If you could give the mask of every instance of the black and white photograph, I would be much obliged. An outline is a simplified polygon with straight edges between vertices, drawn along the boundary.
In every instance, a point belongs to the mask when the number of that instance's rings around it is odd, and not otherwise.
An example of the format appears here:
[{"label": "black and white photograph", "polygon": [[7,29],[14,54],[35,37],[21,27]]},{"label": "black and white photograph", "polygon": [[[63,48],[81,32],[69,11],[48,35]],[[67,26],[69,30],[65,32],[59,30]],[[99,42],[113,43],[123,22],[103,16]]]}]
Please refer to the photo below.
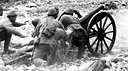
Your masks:
[{"label": "black and white photograph", "polygon": [[128,0],[0,0],[0,71],[128,71],[128,14]]}]

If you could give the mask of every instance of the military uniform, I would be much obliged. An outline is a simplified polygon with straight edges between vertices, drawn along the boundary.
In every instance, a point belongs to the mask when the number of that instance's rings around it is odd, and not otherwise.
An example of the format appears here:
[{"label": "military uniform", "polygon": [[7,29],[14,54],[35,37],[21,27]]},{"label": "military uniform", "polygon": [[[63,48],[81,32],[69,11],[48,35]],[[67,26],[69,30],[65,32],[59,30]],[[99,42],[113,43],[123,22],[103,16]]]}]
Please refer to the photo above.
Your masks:
[{"label": "military uniform", "polygon": [[[61,22],[60,22],[53,17],[56,13],[57,15],[56,9],[52,8],[50,8],[48,12],[48,14],[49,14],[51,15],[46,18],[42,20],[40,20],[40,21],[36,28],[36,32],[37,40],[35,42],[35,46],[34,44],[35,49],[33,57],[35,61],[36,58],[40,58],[47,61],[48,63],[48,65],[50,65],[54,63],[56,59],[56,51],[58,47],[58,40],[63,38],[64,36],[65,38],[66,32],[65,34],[64,28]],[[50,25],[53,27],[49,29],[55,29],[54,35],[53,36],[49,38],[42,33],[44,28],[46,27],[42,26],[45,24]]]},{"label": "military uniform", "polygon": [[61,16],[60,20],[64,26],[65,28],[65,29],[69,30],[71,28],[73,32],[71,33],[69,39],[71,40],[71,44],[77,46],[78,48],[78,56],[77,54],[78,58],[81,58],[85,50],[85,45],[84,47],[86,32],[86,30],[85,30],[81,27],[79,19],[73,16],[73,11],[71,9],[67,9],[66,11],[67,13]]},{"label": "military uniform", "polygon": [[[2,16],[0,22],[0,41],[4,41],[5,39],[4,46],[4,51],[5,53],[10,50],[8,49],[11,38],[12,34],[13,34],[17,35],[21,37],[25,37],[25,35],[24,35],[20,32],[18,30],[17,26],[24,25],[19,23],[13,22],[8,18],[9,17],[13,17],[14,16],[15,18],[16,14],[14,11],[10,11],[8,14],[7,16],[9,16],[7,18],[6,16]],[[15,25],[16,25],[16,26],[15,27]]]}]

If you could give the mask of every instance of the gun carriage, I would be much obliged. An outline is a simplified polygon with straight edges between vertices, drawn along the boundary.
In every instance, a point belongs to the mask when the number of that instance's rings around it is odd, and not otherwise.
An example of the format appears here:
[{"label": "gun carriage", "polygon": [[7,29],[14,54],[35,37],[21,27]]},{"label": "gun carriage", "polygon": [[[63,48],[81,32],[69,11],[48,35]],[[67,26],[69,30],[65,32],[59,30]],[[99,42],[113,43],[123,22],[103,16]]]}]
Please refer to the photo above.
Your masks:
[{"label": "gun carriage", "polygon": [[84,40],[86,40],[85,42],[85,46],[86,44],[89,50],[92,54],[92,55],[96,56],[100,54],[104,54],[110,52],[115,42],[116,36],[116,26],[115,22],[113,18],[109,13],[104,11],[104,6],[101,6],[99,7],[93,11],[89,13],[89,14],[85,16],[80,19],[81,26],[87,31],[87,38]]}]

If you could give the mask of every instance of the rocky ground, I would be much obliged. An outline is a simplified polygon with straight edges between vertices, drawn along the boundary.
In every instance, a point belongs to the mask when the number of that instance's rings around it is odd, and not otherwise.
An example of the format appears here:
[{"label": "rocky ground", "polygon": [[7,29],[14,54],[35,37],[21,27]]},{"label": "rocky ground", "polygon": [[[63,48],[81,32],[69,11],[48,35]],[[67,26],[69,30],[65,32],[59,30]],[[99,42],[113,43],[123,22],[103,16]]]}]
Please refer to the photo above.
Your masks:
[{"label": "rocky ground", "polygon": [[[89,56],[88,54],[89,52],[87,49],[85,52],[84,58],[79,60],[74,57],[74,54],[75,56],[76,52],[71,53],[71,57],[66,61],[68,62],[64,62],[60,64],[55,64],[51,66],[45,66],[45,62],[40,67],[36,67],[34,64],[33,65],[29,59],[25,59],[17,62],[17,63],[10,65],[4,65],[4,64],[1,60],[0,63],[0,71],[34,71],[87,71],[88,67],[94,62],[98,60],[106,60],[106,65],[108,66],[104,68],[104,71],[128,71],[128,37],[127,39],[128,33],[127,34],[128,24],[128,19],[127,21],[128,15],[128,10],[127,5],[125,6],[120,5],[119,4],[118,9],[113,10],[107,10],[110,12],[114,19],[116,23],[117,30],[117,34],[116,41],[111,52],[107,54],[97,58],[93,56]],[[23,17],[21,17],[22,15],[18,18],[23,18],[25,16],[25,18],[28,18],[28,20],[31,20],[36,17],[41,17],[41,18],[45,17],[45,13],[41,13],[47,11],[47,8],[45,8],[42,6],[37,10],[34,9],[36,8],[29,8],[24,7],[24,8],[20,5],[16,7],[18,8],[14,8],[24,15]],[[88,14],[90,10],[91,11],[94,10],[96,7],[100,5],[99,3],[95,4],[91,3],[93,4],[84,5],[80,4],[78,7],[78,3],[76,6],[73,6],[74,8],[79,10],[82,15],[82,16]],[[19,45],[20,43],[24,44],[28,42],[32,38],[25,38],[25,39],[15,36],[13,36],[10,47],[12,47],[16,45]],[[5,60],[3,61],[8,61],[14,58],[16,58],[11,55],[1,55],[1,59]],[[33,32],[33,28],[29,23],[28,25],[21,28],[27,30],[27,33],[31,34],[32,30]],[[63,5],[59,4],[60,10],[61,12],[65,9],[66,5]],[[39,9],[43,7],[43,10],[41,10]],[[10,7],[9,9],[12,9],[13,7],[12,8]],[[3,47],[3,44],[0,46]],[[0,50],[1,52],[2,50],[2,48]],[[15,47],[18,48],[18,47],[19,46]],[[19,41],[16,40],[18,39]],[[34,14],[33,12],[34,10]],[[36,14],[35,12],[36,10]],[[28,31],[29,30],[31,31]],[[25,40],[27,41],[24,41]]]}]

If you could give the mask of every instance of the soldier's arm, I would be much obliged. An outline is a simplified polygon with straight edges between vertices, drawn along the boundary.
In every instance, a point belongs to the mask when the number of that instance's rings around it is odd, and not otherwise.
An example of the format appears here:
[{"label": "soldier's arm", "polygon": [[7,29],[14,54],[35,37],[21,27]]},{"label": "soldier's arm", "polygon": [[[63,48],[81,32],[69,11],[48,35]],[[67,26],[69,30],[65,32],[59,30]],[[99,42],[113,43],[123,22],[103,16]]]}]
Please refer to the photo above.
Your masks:
[{"label": "soldier's arm", "polygon": [[19,27],[23,25],[25,25],[25,23],[15,22],[14,26]]},{"label": "soldier's arm", "polygon": [[59,17],[58,20],[60,20],[62,16],[66,14],[64,11]]},{"label": "soldier's arm", "polygon": [[21,32],[19,28],[15,27],[10,23],[11,24],[6,24],[2,26],[9,32],[18,36],[22,37],[23,38],[27,36],[28,35],[26,35],[22,33]]},{"label": "soldier's arm", "polygon": [[60,27],[58,27],[64,29],[64,26],[60,21],[58,22]]},{"label": "soldier's arm", "polygon": [[82,16],[77,10],[73,10],[73,11],[78,17],[79,18],[83,17]]}]

